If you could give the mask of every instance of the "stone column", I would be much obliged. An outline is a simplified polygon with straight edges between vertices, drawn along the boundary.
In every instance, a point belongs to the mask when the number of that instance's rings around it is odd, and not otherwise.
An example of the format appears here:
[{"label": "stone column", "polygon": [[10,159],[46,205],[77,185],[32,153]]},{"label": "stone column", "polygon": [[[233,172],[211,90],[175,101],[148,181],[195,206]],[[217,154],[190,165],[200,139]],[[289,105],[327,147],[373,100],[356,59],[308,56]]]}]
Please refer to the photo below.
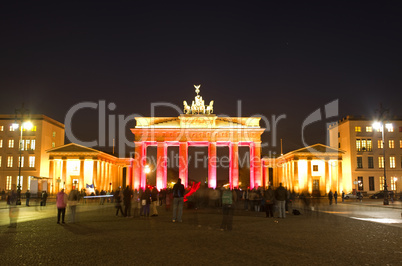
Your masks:
[{"label": "stone column", "polygon": [[210,142],[208,148],[208,187],[212,188],[216,188],[217,183],[216,174],[216,156],[217,152],[216,147],[216,142]]},{"label": "stone column", "polygon": [[179,176],[181,180],[183,185],[186,187],[188,187],[188,142],[180,142],[179,147]]},{"label": "stone column", "polygon": [[64,182],[63,184],[63,188],[64,188],[69,185],[71,184],[71,182],[70,178],[67,177],[67,161],[66,159],[62,159],[62,179],[61,177],[62,181],[60,182]]},{"label": "stone column", "polygon": [[143,165],[143,161],[145,145],[143,142],[135,142],[135,154],[133,164],[133,185],[134,189],[138,189],[142,187]]},{"label": "stone column", "polygon": [[261,165],[261,143],[257,142],[255,142],[254,145],[254,185],[257,186],[262,186],[262,182]]},{"label": "stone column", "polygon": [[307,188],[309,193],[312,194],[312,174],[311,163],[311,159],[307,159]]},{"label": "stone column", "polygon": [[332,184],[330,184],[334,181],[331,180],[330,182],[329,177],[329,161],[326,160],[325,163],[325,189],[324,193],[327,194],[332,188]]},{"label": "stone column", "polygon": [[157,145],[157,167],[156,182],[156,186],[158,190],[162,189],[162,188],[166,187],[167,179],[167,143],[165,142],[158,142]]},{"label": "stone column", "polygon": [[255,148],[254,141],[252,144],[251,142],[249,146],[250,160],[250,189],[253,189],[255,186],[254,166],[254,160]]},{"label": "stone column", "polygon": [[77,188],[80,191],[84,186],[85,188],[84,179],[84,159],[80,159],[80,178]]},{"label": "stone column", "polygon": [[342,181],[343,183],[342,167],[342,163],[341,159],[339,160],[338,161],[338,193],[342,193],[342,192],[344,188],[343,189],[343,185]]},{"label": "stone column", "polygon": [[297,191],[294,192],[299,193],[301,192],[301,189],[299,183],[298,166],[298,160],[294,160],[296,161],[293,161],[294,169],[294,184],[297,185]]},{"label": "stone column", "polygon": [[98,160],[94,160],[93,163],[93,169],[92,184],[95,186],[93,187],[98,187],[98,168],[97,170],[98,166]]},{"label": "stone column", "polygon": [[233,190],[233,188],[238,188],[239,186],[239,172],[238,153],[238,143],[236,142],[231,142],[230,147],[230,156],[231,154],[230,163],[230,186]]}]

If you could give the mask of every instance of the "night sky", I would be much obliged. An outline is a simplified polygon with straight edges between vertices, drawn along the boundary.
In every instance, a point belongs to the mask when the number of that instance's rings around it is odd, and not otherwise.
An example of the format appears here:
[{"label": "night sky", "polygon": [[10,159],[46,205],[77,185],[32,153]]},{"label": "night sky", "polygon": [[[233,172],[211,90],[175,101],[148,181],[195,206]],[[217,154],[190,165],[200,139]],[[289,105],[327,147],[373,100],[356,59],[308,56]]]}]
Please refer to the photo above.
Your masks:
[{"label": "night sky", "polygon": [[[309,4],[303,1],[274,3],[266,1],[219,2],[189,1],[179,4],[142,1],[57,3],[9,1],[0,5],[0,27],[1,31],[0,54],[0,114],[11,114],[24,103],[31,113],[44,114],[63,123],[67,112],[73,106],[84,101],[97,103],[101,100],[116,104],[115,111],[108,111],[107,115],[151,115],[150,105],[154,102],[170,102],[182,108],[183,99],[190,103],[195,95],[193,84],[201,84],[201,94],[206,102],[214,100],[214,114],[236,116],[238,99],[242,101],[242,116],[264,115],[271,121],[271,116],[287,115],[278,124],[277,142],[282,137],[284,153],[302,147],[301,125],[309,114],[335,100],[339,99],[339,115],[311,125],[306,131],[308,144],[326,141],[326,124],[347,115],[365,115],[371,119],[381,103],[393,114],[401,115],[400,99],[402,64],[402,10],[398,2],[356,3]],[[77,137],[86,141],[96,139],[98,125],[97,110],[85,109],[74,115],[72,128]],[[280,146],[272,147],[271,132],[265,132],[262,139],[271,146],[263,149],[263,156],[270,151],[280,152]],[[179,116],[177,112],[168,108],[158,108],[156,116]],[[135,126],[133,122],[126,127],[127,138],[133,137],[127,128]],[[101,147],[105,151],[111,148]]]}]

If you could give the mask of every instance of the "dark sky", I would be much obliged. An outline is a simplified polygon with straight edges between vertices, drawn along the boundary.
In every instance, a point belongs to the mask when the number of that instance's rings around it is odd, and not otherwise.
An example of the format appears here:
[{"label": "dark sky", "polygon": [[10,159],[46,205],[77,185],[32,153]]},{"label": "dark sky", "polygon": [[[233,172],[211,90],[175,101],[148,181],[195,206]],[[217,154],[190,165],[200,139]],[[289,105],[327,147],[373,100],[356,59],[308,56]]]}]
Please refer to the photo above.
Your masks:
[{"label": "dark sky", "polygon": [[[169,102],[182,107],[182,101],[191,102],[195,95],[193,84],[202,84],[201,94],[206,101],[214,100],[215,114],[237,116],[237,101],[242,100],[242,116],[262,115],[272,121],[271,116],[287,115],[278,125],[277,140],[283,137],[284,153],[301,147],[301,125],[309,114],[335,100],[339,99],[339,116],[317,122],[306,130],[308,144],[325,143],[326,123],[337,120],[346,115],[365,115],[371,118],[381,102],[392,114],[401,115],[402,33],[401,6],[395,1],[379,1],[375,4],[355,3],[309,4],[303,1],[275,1],[246,1],[209,4],[203,1],[174,4],[168,1],[160,5],[153,1],[92,2],[58,3],[8,1],[0,5],[0,86],[1,90],[0,113],[12,113],[24,103],[31,113],[45,114],[63,123],[69,108],[83,101],[115,103],[117,108],[106,115],[150,115],[152,102]],[[98,125],[97,110],[85,109],[74,115],[72,127],[77,137],[87,141],[95,139]],[[265,132],[262,139],[270,145],[263,153],[273,151],[280,152],[280,146],[272,147],[271,132]],[[177,112],[167,108],[159,108],[156,116],[178,116]],[[127,132],[127,138],[133,137]]]}]

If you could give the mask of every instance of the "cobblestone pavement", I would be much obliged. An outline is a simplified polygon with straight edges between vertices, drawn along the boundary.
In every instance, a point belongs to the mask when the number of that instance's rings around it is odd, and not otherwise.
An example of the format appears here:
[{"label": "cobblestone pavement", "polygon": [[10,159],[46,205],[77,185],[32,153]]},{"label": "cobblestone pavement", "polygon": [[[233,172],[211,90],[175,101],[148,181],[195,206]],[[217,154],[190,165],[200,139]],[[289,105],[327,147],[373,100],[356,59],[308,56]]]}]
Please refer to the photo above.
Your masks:
[{"label": "cobblestone pavement", "polygon": [[118,264],[141,265],[330,265],[402,265],[402,231],[400,227],[358,220],[323,212],[303,212],[301,216],[288,215],[286,219],[265,218],[264,213],[236,210],[234,217],[233,231],[220,231],[221,213],[219,209],[184,210],[183,223],[171,223],[171,212],[159,206],[159,216],[147,218],[127,218],[115,216],[115,210],[112,205],[87,204],[79,207],[78,223],[68,223],[68,211],[65,225],[56,224],[55,206],[49,205],[39,216],[44,218],[23,222],[19,222],[17,228],[9,228],[1,224],[0,265],[86,265],[90,264],[105,265]]}]

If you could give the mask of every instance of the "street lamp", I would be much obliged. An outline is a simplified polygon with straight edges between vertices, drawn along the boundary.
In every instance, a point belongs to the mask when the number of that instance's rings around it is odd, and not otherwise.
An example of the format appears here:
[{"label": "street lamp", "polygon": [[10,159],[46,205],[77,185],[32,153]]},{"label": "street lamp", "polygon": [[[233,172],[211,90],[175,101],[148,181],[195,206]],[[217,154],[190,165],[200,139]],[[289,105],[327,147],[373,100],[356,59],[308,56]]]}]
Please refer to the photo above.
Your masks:
[{"label": "street lamp", "polygon": [[386,124],[385,125],[383,121],[379,122],[375,122],[373,125],[373,128],[378,130],[382,131],[382,141],[383,155],[384,181],[384,198],[383,205],[389,205],[388,196],[387,182],[386,175],[386,161],[385,146],[386,148],[385,141],[385,128],[387,128],[389,130],[393,127],[392,124],[388,123]]},{"label": "street lamp", "polygon": [[31,130],[33,126],[31,122],[30,121],[22,122],[22,117],[21,120],[21,124],[15,123],[12,125],[14,129],[16,129],[20,128],[19,148],[19,172],[18,176],[17,193],[17,197],[18,197],[17,201],[17,205],[20,205],[21,187],[21,173],[22,163],[22,159],[23,141],[22,139],[23,135],[23,130]]}]

